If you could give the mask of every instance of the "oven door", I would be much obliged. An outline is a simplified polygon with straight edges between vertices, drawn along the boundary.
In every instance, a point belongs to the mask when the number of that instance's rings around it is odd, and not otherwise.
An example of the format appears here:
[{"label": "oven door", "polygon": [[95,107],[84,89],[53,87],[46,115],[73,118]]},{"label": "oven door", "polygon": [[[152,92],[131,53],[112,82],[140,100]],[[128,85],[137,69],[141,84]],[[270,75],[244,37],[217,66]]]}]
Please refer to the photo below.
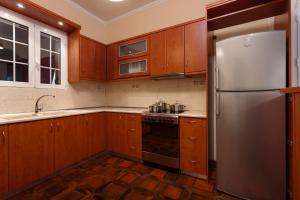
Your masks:
[{"label": "oven door", "polygon": [[180,153],[179,148],[179,129],[178,124],[165,124],[154,122],[143,122],[142,127],[142,160],[159,164],[168,167],[179,168],[179,157]]}]

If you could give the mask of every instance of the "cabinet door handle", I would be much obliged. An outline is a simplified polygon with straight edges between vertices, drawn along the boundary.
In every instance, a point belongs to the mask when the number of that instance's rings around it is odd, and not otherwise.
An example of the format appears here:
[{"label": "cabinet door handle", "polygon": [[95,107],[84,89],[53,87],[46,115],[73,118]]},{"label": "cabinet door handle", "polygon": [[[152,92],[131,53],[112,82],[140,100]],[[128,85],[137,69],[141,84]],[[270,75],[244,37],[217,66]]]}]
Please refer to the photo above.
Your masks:
[{"label": "cabinet door handle", "polygon": [[189,65],[189,60],[186,60],[186,66],[188,69]]},{"label": "cabinet door handle", "polygon": [[7,143],[6,142],[6,138],[5,131],[2,132],[3,140],[3,144]]},{"label": "cabinet door handle", "polygon": [[194,142],[195,141],[199,138],[193,136],[189,136],[188,139]]},{"label": "cabinet door handle", "polygon": [[60,130],[60,123],[57,123],[57,132],[61,131]]},{"label": "cabinet door handle", "polygon": [[192,164],[196,164],[198,162],[194,160],[190,160],[188,161]]},{"label": "cabinet door handle", "polygon": [[51,123],[50,126],[50,132],[53,133],[53,123]]},{"label": "cabinet door handle", "polygon": [[137,130],[133,128],[128,130],[130,132],[135,132]]}]

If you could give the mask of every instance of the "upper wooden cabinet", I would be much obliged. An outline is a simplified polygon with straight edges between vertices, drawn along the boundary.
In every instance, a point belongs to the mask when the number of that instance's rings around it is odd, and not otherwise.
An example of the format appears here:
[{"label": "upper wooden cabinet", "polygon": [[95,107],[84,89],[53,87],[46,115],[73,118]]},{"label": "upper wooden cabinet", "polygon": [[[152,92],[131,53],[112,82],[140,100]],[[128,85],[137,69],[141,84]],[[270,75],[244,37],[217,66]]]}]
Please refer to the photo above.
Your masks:
[{"label": "upper wooden cabinet", "polygon": [[1,197],[8,193],[8,152],[8,145],[9,147],[8,140],[8,126],[0,126],[0,200],[1,198]]},{"label": "upper wooden cabinet", "polygon": [[207,57],[207,24],[206,20],[202,20],[197,22],[189,24],[185,26],[185,73],[188,74],[205,73],[207,70],[207,64],[208,66]]},{"label": "upper wooden cabinet", "polygon": [[49,175],[54,172],[54,127],[53,120],[44,120],[38,121],[25,123],[15,124],[9,126],[9,191],[15,191],[19,188],[39,179]]},{"label": "upper wooden cabinet", "polygon": [[180,165],[182,170],[189,173],[199,176],[200,178],[207,179],[208,177],[208,136],[207,123],[206,119],[192,118],[181,118],[180,121]]},{"label": "upper wooden cabinet", "polygon": [[118,78],[118,46],[117,44],[107,45],[107,78],[108,81],[113,80],[119,79]]},{"label": "upper wooden cabinet", "polygon": [[100,43],[83,36],[80,36],[79,33],[73,33],[69,35],[69,52],[69,68],[69,82],[77,82],[81,80],[98,81],[106,81],[106,46]]},{"label": "upper wooden cabinet", "polygon": [[118,46],[118,58],[121,59],[127,59],[135,57],[144,56],[148,54],[149,53],[148,46],[149,41],[147,35],[146,37],[142,37],[135,39],[134,39],[119,43]]},{"label": "upper wooden cabinet", "polygon": [[164,31],[152,34],[151,33],[150,40],[150,57],[151,75],[154,76],[166,74],[184,73],[184,26],[181,26],[169,29]]}]

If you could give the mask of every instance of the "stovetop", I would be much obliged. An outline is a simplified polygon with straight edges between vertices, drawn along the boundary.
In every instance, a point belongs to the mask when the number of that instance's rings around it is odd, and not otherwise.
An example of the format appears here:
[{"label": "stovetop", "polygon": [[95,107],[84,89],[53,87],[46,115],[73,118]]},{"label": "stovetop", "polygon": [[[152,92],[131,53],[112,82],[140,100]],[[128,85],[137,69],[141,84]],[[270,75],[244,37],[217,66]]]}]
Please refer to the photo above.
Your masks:
[{"label": "stovetop", "polygon": [[153,123],[168,124],[178,124],[179,113],[172,113],[168,111],[168,112],[159,113],[155,113],[147,111],[142,113],[143,122]]}]

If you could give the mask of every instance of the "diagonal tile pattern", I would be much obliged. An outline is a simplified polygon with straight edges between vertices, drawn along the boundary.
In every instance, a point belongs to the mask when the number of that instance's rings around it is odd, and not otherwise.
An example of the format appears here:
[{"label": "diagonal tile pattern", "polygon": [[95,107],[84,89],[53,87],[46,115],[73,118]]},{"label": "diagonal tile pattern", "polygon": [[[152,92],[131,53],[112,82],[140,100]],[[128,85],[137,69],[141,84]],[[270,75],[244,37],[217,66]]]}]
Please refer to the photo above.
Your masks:
[{"label": "diagonal tile pattern", "polygon": [[195,178],[166,171],[143,165],[142,163],[127,160],[113,156],[108,155],[95,158],[75,167],[64,170],[59,175],[12,198],[9,200],[99,200],[234,200],[234,198],[219,193],[213,190],[212,184],[208,184],[205,182]]}]

